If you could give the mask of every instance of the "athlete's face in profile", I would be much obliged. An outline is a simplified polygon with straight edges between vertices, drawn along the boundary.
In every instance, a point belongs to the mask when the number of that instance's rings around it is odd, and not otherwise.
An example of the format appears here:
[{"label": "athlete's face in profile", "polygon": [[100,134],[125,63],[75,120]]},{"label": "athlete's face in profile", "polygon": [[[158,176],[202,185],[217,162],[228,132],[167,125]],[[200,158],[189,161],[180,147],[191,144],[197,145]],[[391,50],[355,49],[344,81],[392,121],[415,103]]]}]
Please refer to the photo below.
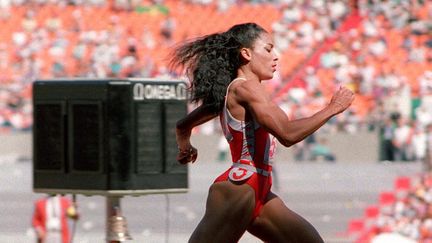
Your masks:
[{"label": "athlete's face in profile", "polygon": [[268,33],[263,32],[256,40],[253,46],[250,50],[250,63],[249,63],[251,67],[253,72],[258,76],[260,80],[267,80],[272,78],[277,66],[278,56],[274,47],[274,44],[271,37]]}]

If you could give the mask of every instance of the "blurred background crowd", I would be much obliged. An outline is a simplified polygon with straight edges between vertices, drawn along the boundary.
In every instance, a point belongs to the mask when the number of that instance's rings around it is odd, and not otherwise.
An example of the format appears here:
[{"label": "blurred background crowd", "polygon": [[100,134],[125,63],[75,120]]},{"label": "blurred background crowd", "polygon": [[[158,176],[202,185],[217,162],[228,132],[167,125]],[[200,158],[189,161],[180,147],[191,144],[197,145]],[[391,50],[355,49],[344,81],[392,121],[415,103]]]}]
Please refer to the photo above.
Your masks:
[{"label": "blurred background crowd", "polygon": [[[267,87],[274,99],[290,117],[305,117],[324,105],[335,90],[341,85],[349,86],[356,94],[356,99],[350,110],[333,119],[322,129],[326,132],[343,132],[353,134],[360,132],[376,132],[380,140],[380,161],[408,161],[425,160],[428,156],[429,146],[432,136],[432,1],[421,0],[185,0],[0,0],[0,133],[32,130],[32,83],[39,79],[64,78],[110,78],[147,77],[167,79],[184,78],[183,74],[168,70],[167,65],[171,48],[178,42],[218,31],[222,31],[235,24],[243,22],[256,22],[271,32],[280,55],[278,70],[273,79],[267,82]],[[423,178],[415,189],[400,201],[395,201],[392,220],[387,220],[382,217],[376,221],[380,231],[398,230],[400,225],[408,225],[401,232],[410,238],[432,241],[431,201],[431,178]],[[308,145],[307,140],[294,147],[300,161]],[[202,132],[215,131],[212,127]]]},{"label": "blurred background crowd", "polygon": [[363,217],[352,219],[348,226],[347,232],[356,243],[367,243],[365,242],[380,243],[394,242],[413,243],[417,242],[426,243],[432,241],[432,176],[429,174],[422,174],[414,177],[400,176],[394,180],[394,190],[381,192],[378,199],[378,204],[369,205],[365,207],[364,213]]},{"label": "blurred background crowd", "polygon": [[[1,0],[0,5],[0,84],[0,122],[1,132],[31,129],[31,88],[33,80],[64,77],[106,78],[111,77],[141,77],[182,78],[181,74],[169,72],[167,65],[170,48],[178,42],[217,31],[223,31],[235,23],[253,21],[258,23],[271,32],[280,55],[279,69],[273,80],[268,81],[269,91],[273,93],[276,101],[293,117],[300,117],[308,114],[323,104],[338,86],[346,85],[357,93],[357,99],[351,110],[333,121],[330,130],[354,133],[359,130],[372,130],[384,127],[386,119],[391,119],[394,128],[407,124],[414,133],[421,133],[432,120],[431,110],[432,72],[431,2],[418,0],[381,1],[365,0],[355,1],[291,0],[255,1],[237,0],[191,0],[185,1],[163,0],[90,0]],[[385,138],[399,134],[395,132]]]}]

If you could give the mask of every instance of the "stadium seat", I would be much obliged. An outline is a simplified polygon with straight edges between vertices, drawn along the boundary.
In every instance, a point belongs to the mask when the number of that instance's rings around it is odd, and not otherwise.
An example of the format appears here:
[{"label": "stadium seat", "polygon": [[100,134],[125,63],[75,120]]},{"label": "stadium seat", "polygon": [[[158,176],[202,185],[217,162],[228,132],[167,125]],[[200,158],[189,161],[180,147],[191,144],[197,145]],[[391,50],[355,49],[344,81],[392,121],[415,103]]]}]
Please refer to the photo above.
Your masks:
[{"label": "stadium seat", "polygon": [[388,213],[392,211],[393,206],[396,201],[396,197],[394,192],[388,191],[384,191],[379,194],[379,203],[380,209],[384,212]]},{"label": "stadium seat", "polygon": [[409,177],[403,176],[399,176],[401,177],[396,178],[394,183],[395,189],[396,191],[405,190],[410,190],[411,188],[411,179]]},{"label": "stadium seat", "polygon": [[379,214],[379,207],[375,205],[370,205],[365,208],[364,215],[366,219],[376,219]]},{"label": "stadium seat", "polygon": [[349,236],[352,236],[359,235],[365,228],[364,220],[362,219],[353,219],[349,221],[347,232]]}]

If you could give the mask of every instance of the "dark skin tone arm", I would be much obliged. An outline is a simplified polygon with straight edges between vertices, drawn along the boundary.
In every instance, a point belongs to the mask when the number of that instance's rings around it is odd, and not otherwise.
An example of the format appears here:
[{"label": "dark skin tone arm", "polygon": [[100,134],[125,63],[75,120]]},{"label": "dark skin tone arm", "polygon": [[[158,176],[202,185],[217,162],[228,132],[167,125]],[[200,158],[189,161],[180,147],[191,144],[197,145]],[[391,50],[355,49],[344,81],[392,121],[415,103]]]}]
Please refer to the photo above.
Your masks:
[{"label": "dark skin tone arm", "polygon": [[[321,110],[310,117],[293,120],[289,120],[286,114],[272,101],[259,82],[247,81],[240,83],[232,88],[232,94],[228,103],[241,108],[230,112],[237,113],[241,118],[243,112],[243,118],[248,111],[257,121],[261,126],[275,136],[281,144],[288,147],[299,142],[314,132],[326,123],[331,117],[344,111],[350,106],[354,98],[352,91],[343,87],[336,91],[329,104]],[[236,101],[240,105],[234,105]]]},{"label": "dark skin tone arm", "polygon": [[[258,123],[277,138],[281,144],[288,147],[302,140],[306,137],[314,132],[328,121],[331,117],[344,111],[350,106],[354,98],[353,93],[346,88],[341,88],[335,93],[328,106],[310,117],[294,120],[289,120],[285,113],[273,102],[263,88],[260,83],[256,82],[246,81],[233,86],[230,92],[228,107],[233,106],[231,102],[236,102],[241,105],[235,105],[236,109],[229,110],[236,118],[245,117],[246,109],[254,116]],[[197,150],[190,143],[191,132],[193,128],[202,124],[218,116],[216,113],[207,106],[201,105],[182,119],[177,122],[176,131],[176,136],[179,152],[176,159],[183,164],[196,161],[197,156]]]},{"label": "dark skin tone arm", "polygon": [[189,162],[195,162],[197,155],[197,149],[192,146],[190,142],[191,133],[193,128],[202,124],[218,116],[210,107],[205,105],[201,105],[186,116],[178,121],[176,125],[176,137],[179,150],[177,157],[177,159],[180,163],[185,164]]}]

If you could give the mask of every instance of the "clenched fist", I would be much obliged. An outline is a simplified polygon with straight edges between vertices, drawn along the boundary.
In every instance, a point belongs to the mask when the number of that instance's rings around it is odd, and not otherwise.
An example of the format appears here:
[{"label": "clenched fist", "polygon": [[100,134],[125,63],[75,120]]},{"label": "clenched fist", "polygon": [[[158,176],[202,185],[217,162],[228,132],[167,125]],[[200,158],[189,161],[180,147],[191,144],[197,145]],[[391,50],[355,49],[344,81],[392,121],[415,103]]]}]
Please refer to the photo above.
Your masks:
[{"label": "clenched fist", "polygon": [[182,164],[186,164],[190,162],[195,162],[197,158],[197,149],[192,146],[188,147],[190,148],[184,149],[180,149],[179,147],[179,151],[176,158],[178,162],[179,162]]},{"label": "clenched fist", "polygon": [[349,89],[345,87],[339,87],[341,88],[337,91],[336,91],[331,100],[329,106],[332,106],[334,109],[336,114],[340,113],[347,109],[352,103],[354,99],[354,93]]}]

